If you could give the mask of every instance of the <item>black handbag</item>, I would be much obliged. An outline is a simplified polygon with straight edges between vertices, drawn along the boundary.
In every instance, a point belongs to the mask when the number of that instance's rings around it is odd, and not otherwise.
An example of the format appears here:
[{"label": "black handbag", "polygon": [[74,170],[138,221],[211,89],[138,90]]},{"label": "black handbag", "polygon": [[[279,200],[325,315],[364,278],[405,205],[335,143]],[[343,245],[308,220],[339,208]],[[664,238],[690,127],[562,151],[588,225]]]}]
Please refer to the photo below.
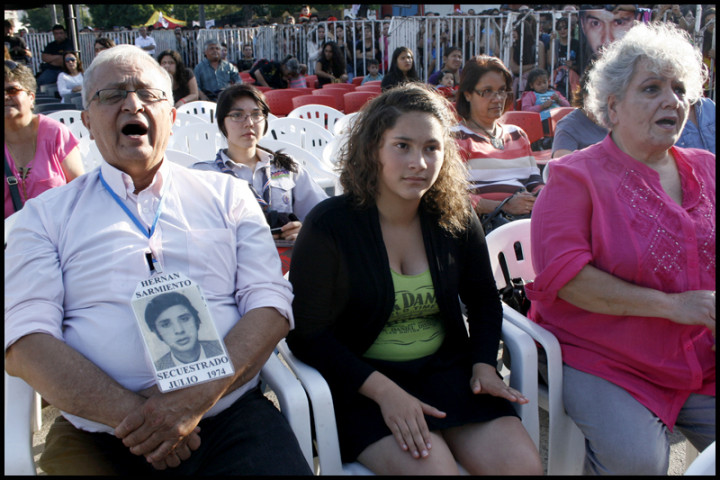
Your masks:
[{"label": "black handbag", "polygon": [[506,286],[499,290],[501,300],[513,309],[526,316],[530,308],[531,303],[527,298],[525,292],[525,285],[522,278],[511,278],[508,269],[504,254],[501,252],[499,256],[499,262],[506,284]]},{"label": "black handbag", "polygon": [[18,184],[18,180],[13,174],[7,161],[7,158],[4,158],[5,164],[5,175],[7,183],[9,187],[13,205],[16,212],[23,208],[23,203],[19,193]]}]

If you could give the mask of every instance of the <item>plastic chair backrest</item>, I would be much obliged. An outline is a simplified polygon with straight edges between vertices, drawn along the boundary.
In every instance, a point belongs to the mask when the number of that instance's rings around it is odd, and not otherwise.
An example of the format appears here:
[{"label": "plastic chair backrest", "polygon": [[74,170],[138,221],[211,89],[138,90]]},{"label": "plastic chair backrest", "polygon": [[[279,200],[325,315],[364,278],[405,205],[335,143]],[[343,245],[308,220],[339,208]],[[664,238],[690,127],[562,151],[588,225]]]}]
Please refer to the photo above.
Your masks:
[{"label": "plastic chair backrest", "polygon": [[549,135],[554,136],[556,126],[559,121],[565,116],[572,112],[576,107],[561,107],[555,108],[550,110],[549,127]]},{"label": "plastic chair backrest", "polygon": [[334,132],[334,126],[344,115],[343,113],[331,107],[324,105],[311,104],[309,105],[304,105],[294,109],[286,115],[291,118],[299,118],[312,121],[325,128],[329,131]]},{"label": "plastic chair backrest", "polygon": [[344,112],[344,96],[347,92],[343,89],[333,88],[325,88],[321,89],[313,90],[313,95],[320,96],[330,96],[334,98],[337,106],[333,107],[340,111]]},{"label": "plastic chair backrest", "polygon": [[203,124],[197,123],[174,128],[172,137],[173,139],[171,149],[187,153],[201,160],[209,160],[215,158],[218,148],[227,148],[227,140],[220,132],[215,124]]},{"label": "plastic chair backrest", "polygon": [[526,283],[534,280],[535,275],[530,248],[530,219],[519,219],[508,223],[491,231],[487,236],[487,242],[494,276],[498,289],[507,285],[501,267],[501,257],[505,259],[511,278],[521,277]]},{"label": "plastic chair backrest", "polygon": [[382,80],[373,80],[375,81],[370,81],[365,83],[365,85],[376,85],[381,86],[382,82]]},{"label": "plastic chair backrest", "polygon": [[293,109],[306,105],[310,104],[325,105],[337,109],[337,100],[333,96],[322,94],[312,94],[310,95],[303,95],[292,98]]},{"label": "plastic chair backrest", "polygon": [[34,113],[41,113],[43,114],[56,111],[69,110],[80,111],[74,104],[70,103],[59,103],[59,99],[57,103],[50,103],[36,104],[34,107]]},{"label": "plastic chair backrest", "polygon": [[366,85],[359,85],[355,90],[355,92],[374,92],[379,94],[383,91],[382,90],[380,86],[373,85],[369,85],[365,84]]},{"label": "plastic chair backrest", "polygon": [[304,94],[301,91],[293,89],[277,89],[264,92],[267,102],[271,112],[278,117],[287,116],[293,109],[292,98]]},{"label": "plastic chair backrest", "polygon": [[46,115],[47,117],[52,118],[62,123],[72,131],[81,128],[87,132],[87,129],[82,122],[81,114],[81,110],[57,110],[59,111],[48,112]]},{"label": "plastic chair backrest", "polygon": [[284,141],[294,144],[310,152],[318,158],[322,158],[322,151],[326,144],[332,140],[333,134],[319,125],[309,120],[285,117],[286,118],[279,118],[270,123],[267,136],[272,139]]},{"label": "plastic chair backrest", "polygon": [[81,156],[84,169],[86,173],[101,165],[103,159],[95,141],[90,139],[89,135],[82,137],[78,137]]},{"label": "plastic chair backrest", "polygon": [[357,86],[361,85],[364,78],[364,76],[357,76],[352,79],[352,84]]},{"label": "plastic chair backrest", "polygon": [[193,165],[201,160],[192,155],[188,153],[176,150],[170,149],[166,149],[165,154],[165,158],[174,163],[184,166],[191,169]]},{"label": "plastic chair backrest", "polygon": [[345,134],[349,133],[349,130],[354,122],[357,118],[358,112],[353,112],[351,113],[347,113],[336,122],[334,126],[333,131],[334,135],[338,135]]},{"label": "plastic chair backrest", "polygon": [[306,150],[296,145],[280,140],[275,140],[268,136],[260,140],[259,145],[273,151],[281,151],[289,155],[305,169],[313,180],[321,187],[326,190],[330,189],[336,192],[339,184],[339,175],[333,170],[333,166],[325,164],[320,158]]},{"label": "plastic chair backrest", "polygon": [[311,74],[313,75],[306,75],[305,79],[308,87],[313,89],[317,89],[318,86],[317,83],[318,80],[317,75]]},{"label": "plastic chair backrest", "polygon": [[208,124],[210,123],[209,119],[205,116],[199,116],[191,113],[176,111],[176,120],[174,124],[173,128],[193,124]]},{"label": "plastic chair backrest", "polygon": [[356,112],[360,110],[364,105],[372,99],[380,95],[380,92],[355,91],[344,94],[345,113],[347,114]]},{"label": "plastic chair backrest", "polygon": [[500,123],[506,124],[504,123],[515,125],[523,129],[527,135],[530,142],[532,143],[543,138],[544,136],[541,118],[539,113],[530,111],[508,111],[499,119]]},{"label": "plastic chair backrest", "polygon": [[193,114],[205,118],[210,123],[215,123],[215,119],[216,103],[208,101],[198,100],[184,104],[176,110],[180,112]]}]

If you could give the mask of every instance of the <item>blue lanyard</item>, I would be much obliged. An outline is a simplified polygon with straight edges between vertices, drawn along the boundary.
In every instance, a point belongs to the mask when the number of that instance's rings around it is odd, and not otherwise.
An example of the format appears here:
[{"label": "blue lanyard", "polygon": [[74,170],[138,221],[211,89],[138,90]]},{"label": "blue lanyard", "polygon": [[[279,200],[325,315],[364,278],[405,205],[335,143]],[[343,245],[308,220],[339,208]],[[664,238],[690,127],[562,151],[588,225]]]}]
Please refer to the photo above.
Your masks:
[{"label": "blue lanyard", "polygon": [[162,196],[153,222],[151,228],[146,231],[144,226],[123,202],[116,193],[112,190],[104,179],[101,170],[99,176],[101,182],[105,188],[110,194],[117,204],[121,207],[134,223],[147,238],[150,239],[154,233],[156,226],[164,204],[165,195]]}]

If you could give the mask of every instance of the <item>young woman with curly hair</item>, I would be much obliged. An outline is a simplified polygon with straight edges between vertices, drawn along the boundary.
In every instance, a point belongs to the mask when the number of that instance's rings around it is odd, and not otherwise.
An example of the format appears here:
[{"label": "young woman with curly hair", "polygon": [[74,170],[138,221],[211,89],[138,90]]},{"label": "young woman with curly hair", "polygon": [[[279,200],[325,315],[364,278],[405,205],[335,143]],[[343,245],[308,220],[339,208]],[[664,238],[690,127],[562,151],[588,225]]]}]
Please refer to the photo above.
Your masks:
[{"label": "young woman with curly hair", "polygon": [[181,56],[177,51],[171,50],[164,50],[157,58],[160,64],[171,76],[173,80],[173,96],[175,109],[187,103],[198,100],[199,96],[197,81],[195,78],[193,70],[186,66]]}]

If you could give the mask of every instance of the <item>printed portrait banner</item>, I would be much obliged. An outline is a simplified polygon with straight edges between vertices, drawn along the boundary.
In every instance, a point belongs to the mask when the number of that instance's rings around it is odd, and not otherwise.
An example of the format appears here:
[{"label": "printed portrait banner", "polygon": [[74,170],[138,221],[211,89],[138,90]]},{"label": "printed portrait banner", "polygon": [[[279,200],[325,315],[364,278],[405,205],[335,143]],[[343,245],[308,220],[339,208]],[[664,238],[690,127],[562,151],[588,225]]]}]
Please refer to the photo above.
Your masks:
[{"label": "printed portrait banner", "polygon": [[131,301],[133,309],[148,356],[153,366],[158,387],[164,393],[235,374],[234,369],[223,341],[217,331],[200,286],[181,273],[158,274],[140,282],[136,288]]}]

